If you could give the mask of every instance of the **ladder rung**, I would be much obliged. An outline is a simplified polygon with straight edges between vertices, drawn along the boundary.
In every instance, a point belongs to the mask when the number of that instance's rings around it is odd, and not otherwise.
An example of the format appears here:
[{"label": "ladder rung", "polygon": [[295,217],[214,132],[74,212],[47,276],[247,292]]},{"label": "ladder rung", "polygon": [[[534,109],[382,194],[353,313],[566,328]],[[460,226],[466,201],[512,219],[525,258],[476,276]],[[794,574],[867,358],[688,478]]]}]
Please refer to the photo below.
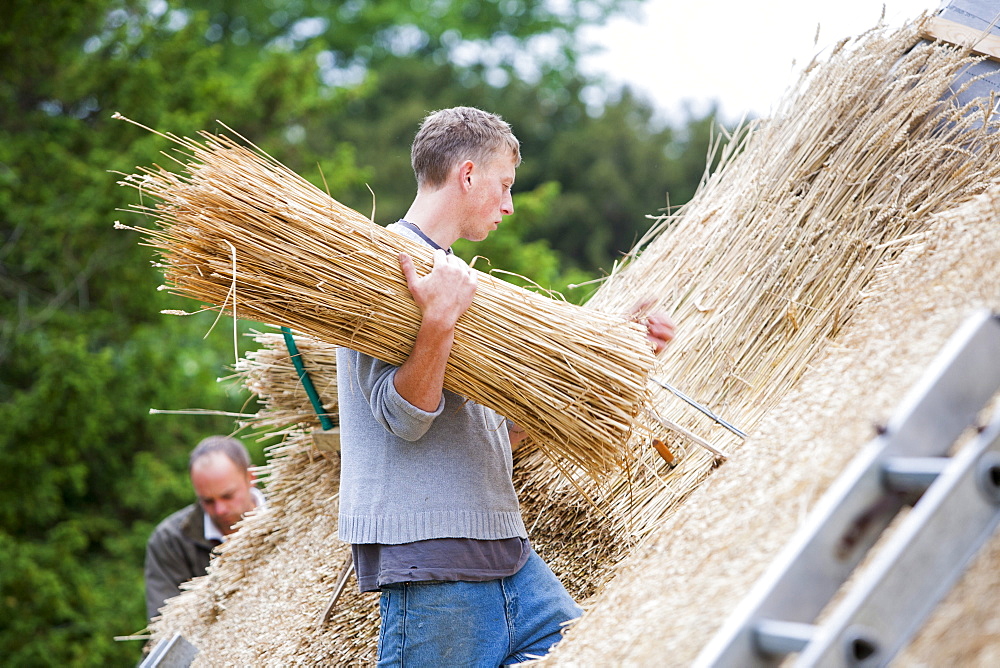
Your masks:
[{"label": "ladder rung", "polygon": [[882,465],[883,484],[889,492],[910,494],[908,493],[922,494],[933,483],[948,464],[950,459],[946,457],[890,457]]},{"label": "ladder rung", "polygon": [[754,630],[754,644],[761,653],[778,656],[802,651],[815,635],[816,626],[812,624],[765,619],[760,619],[756,624]]}]

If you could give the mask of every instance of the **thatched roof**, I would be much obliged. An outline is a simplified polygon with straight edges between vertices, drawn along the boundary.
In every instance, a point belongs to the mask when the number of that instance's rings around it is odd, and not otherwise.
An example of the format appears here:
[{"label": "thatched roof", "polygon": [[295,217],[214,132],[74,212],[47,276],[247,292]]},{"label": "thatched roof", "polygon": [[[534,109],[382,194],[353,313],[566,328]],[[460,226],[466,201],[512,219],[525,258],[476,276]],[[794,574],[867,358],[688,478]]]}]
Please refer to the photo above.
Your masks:
[{"label": "thatched roof", "polygon": [[[974,128],[969,112],[937,105],[968,59],[954,48],[919,44],[915,25],[893,32],[877,30],[845,44],[826,61],[815,65],[772,119],[739,132],[722,167],[707,179],[691,203],[656,226],[637,257],[609,279],[588,307],[608,313],[621,312],[641,297],[655,295],[679,325],[679,337],[653,371],[749,432],[743,442],[662,391],[651,400],[658,417],[704,435],[731,455],[723,465],[696,442],[650,418],[644,428],[661,433],[680,460],[672,469],[644,442],[631,442],[632,465],[616,477],[598,482],[531,449],[516,454],[515,480],[533,543],[588,611],[548,662],[562,665],[688,664],[853,453],[869,438],[872,423],[884,417],[973,303],[997,305],[996,255],[988,239],[991,226],[944,215],[981,195],[1000,175],[1000,134]],[[371,662],[377,611],[373,595],[361,596],[349,588],[329,623],[317,623],[348,549],[336,541],[336,464],[313,449],[308,432],[316,425],[304,394],[287,388],[288,358],[277,338],[263,338],[258,360],[263,421],[277,411],[300,422],[270,457],[268,510],[246,521],[204,578],[168,605],[153,629],[157,637],[178,630],[203,650],[198,665],[344,665]],[[299,347],[320,387],[330,387],[334,370],[326,344],[302,340]]]},{"label": "thatched roof", "polygon": [[[883,265],[837,344],[825,347],[801,382],[761,422],[739,454],[710,477],[621,568],[613,584],[590,602],[589,611],[545,663],[560,665],[664,665],[689,665],[794,534],[823,493],[856,453],[874,436],[876,424],[884,423],[945,342],[975,309],[986,307],[1000,313],[1000,183],[988,193],[935,219],[928,233],[890,265]],[[1000,593],[1000,537],[996,536],[899,660],[899,665],[996,666],[1000,657],[1000,629],[995,605]]]}]

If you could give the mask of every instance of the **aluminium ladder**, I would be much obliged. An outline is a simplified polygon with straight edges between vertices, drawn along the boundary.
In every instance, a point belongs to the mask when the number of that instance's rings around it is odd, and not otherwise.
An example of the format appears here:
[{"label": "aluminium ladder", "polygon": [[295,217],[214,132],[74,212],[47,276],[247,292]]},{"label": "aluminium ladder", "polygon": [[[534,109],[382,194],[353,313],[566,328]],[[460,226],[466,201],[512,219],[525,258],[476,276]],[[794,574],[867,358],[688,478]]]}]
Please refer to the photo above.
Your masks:
[{"label": "aluminium ladder", "polygon": [[[829,489],[802,528],[698,657],[696,667],[728,667],[777,666],[797,652],[796,666],[884,666],[904,647],[933,608],[957,581],[967,564],[1000,523],[1000,411],[952,456],[947,456],[961,435],[968,433],[1000,388],[1000,317],[985,310],[973,314],[953,335],[877,437],[867,444]],[[902,508],[912,504],[909,514],[903,517],[820,624],[815,621]]]}]

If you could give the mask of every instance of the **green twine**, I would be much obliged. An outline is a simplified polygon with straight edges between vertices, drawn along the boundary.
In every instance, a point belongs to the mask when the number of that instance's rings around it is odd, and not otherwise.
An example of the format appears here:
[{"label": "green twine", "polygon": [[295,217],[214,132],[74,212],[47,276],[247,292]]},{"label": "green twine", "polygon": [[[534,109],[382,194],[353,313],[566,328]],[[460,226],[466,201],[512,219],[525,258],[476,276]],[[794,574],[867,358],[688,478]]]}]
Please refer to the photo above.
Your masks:
[{"label": "green twine", "polygon": [[290,328],[281,327],[285,342],[300,380],[324,430],[330,430],[334,428],[334,424],[324,410],[318,394],[310,376],[305,369],[301,354],[298,350]]}]

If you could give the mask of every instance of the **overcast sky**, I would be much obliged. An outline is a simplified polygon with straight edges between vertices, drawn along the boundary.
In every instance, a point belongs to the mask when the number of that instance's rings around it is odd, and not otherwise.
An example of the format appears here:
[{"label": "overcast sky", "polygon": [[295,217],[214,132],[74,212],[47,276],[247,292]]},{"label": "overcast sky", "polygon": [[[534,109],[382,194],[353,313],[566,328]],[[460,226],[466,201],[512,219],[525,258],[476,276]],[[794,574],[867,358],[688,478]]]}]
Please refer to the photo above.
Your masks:
[{"label": "overcast sky", "polygon": [[602,28],[587,30],[585,40],[607,47],[604,53],[585,60],[585,69],[610,73],[616,80],[629,83],[649,97],[664,116],[679,120],[683,102],[691,102],[696,110],[703,112],[710,100],[719,100],[724,118],[735,120],[747,112],[766,116],[813,56],[844,37],[855,36],[877,25],[884,5],[888,25],[898,26],[940,6],[940,0],[838,0],[831,2],[813,2],[809,0],[778,0],[695,2],[679,0],[647,0],[639,16],[633,19],[619,19]]}]

